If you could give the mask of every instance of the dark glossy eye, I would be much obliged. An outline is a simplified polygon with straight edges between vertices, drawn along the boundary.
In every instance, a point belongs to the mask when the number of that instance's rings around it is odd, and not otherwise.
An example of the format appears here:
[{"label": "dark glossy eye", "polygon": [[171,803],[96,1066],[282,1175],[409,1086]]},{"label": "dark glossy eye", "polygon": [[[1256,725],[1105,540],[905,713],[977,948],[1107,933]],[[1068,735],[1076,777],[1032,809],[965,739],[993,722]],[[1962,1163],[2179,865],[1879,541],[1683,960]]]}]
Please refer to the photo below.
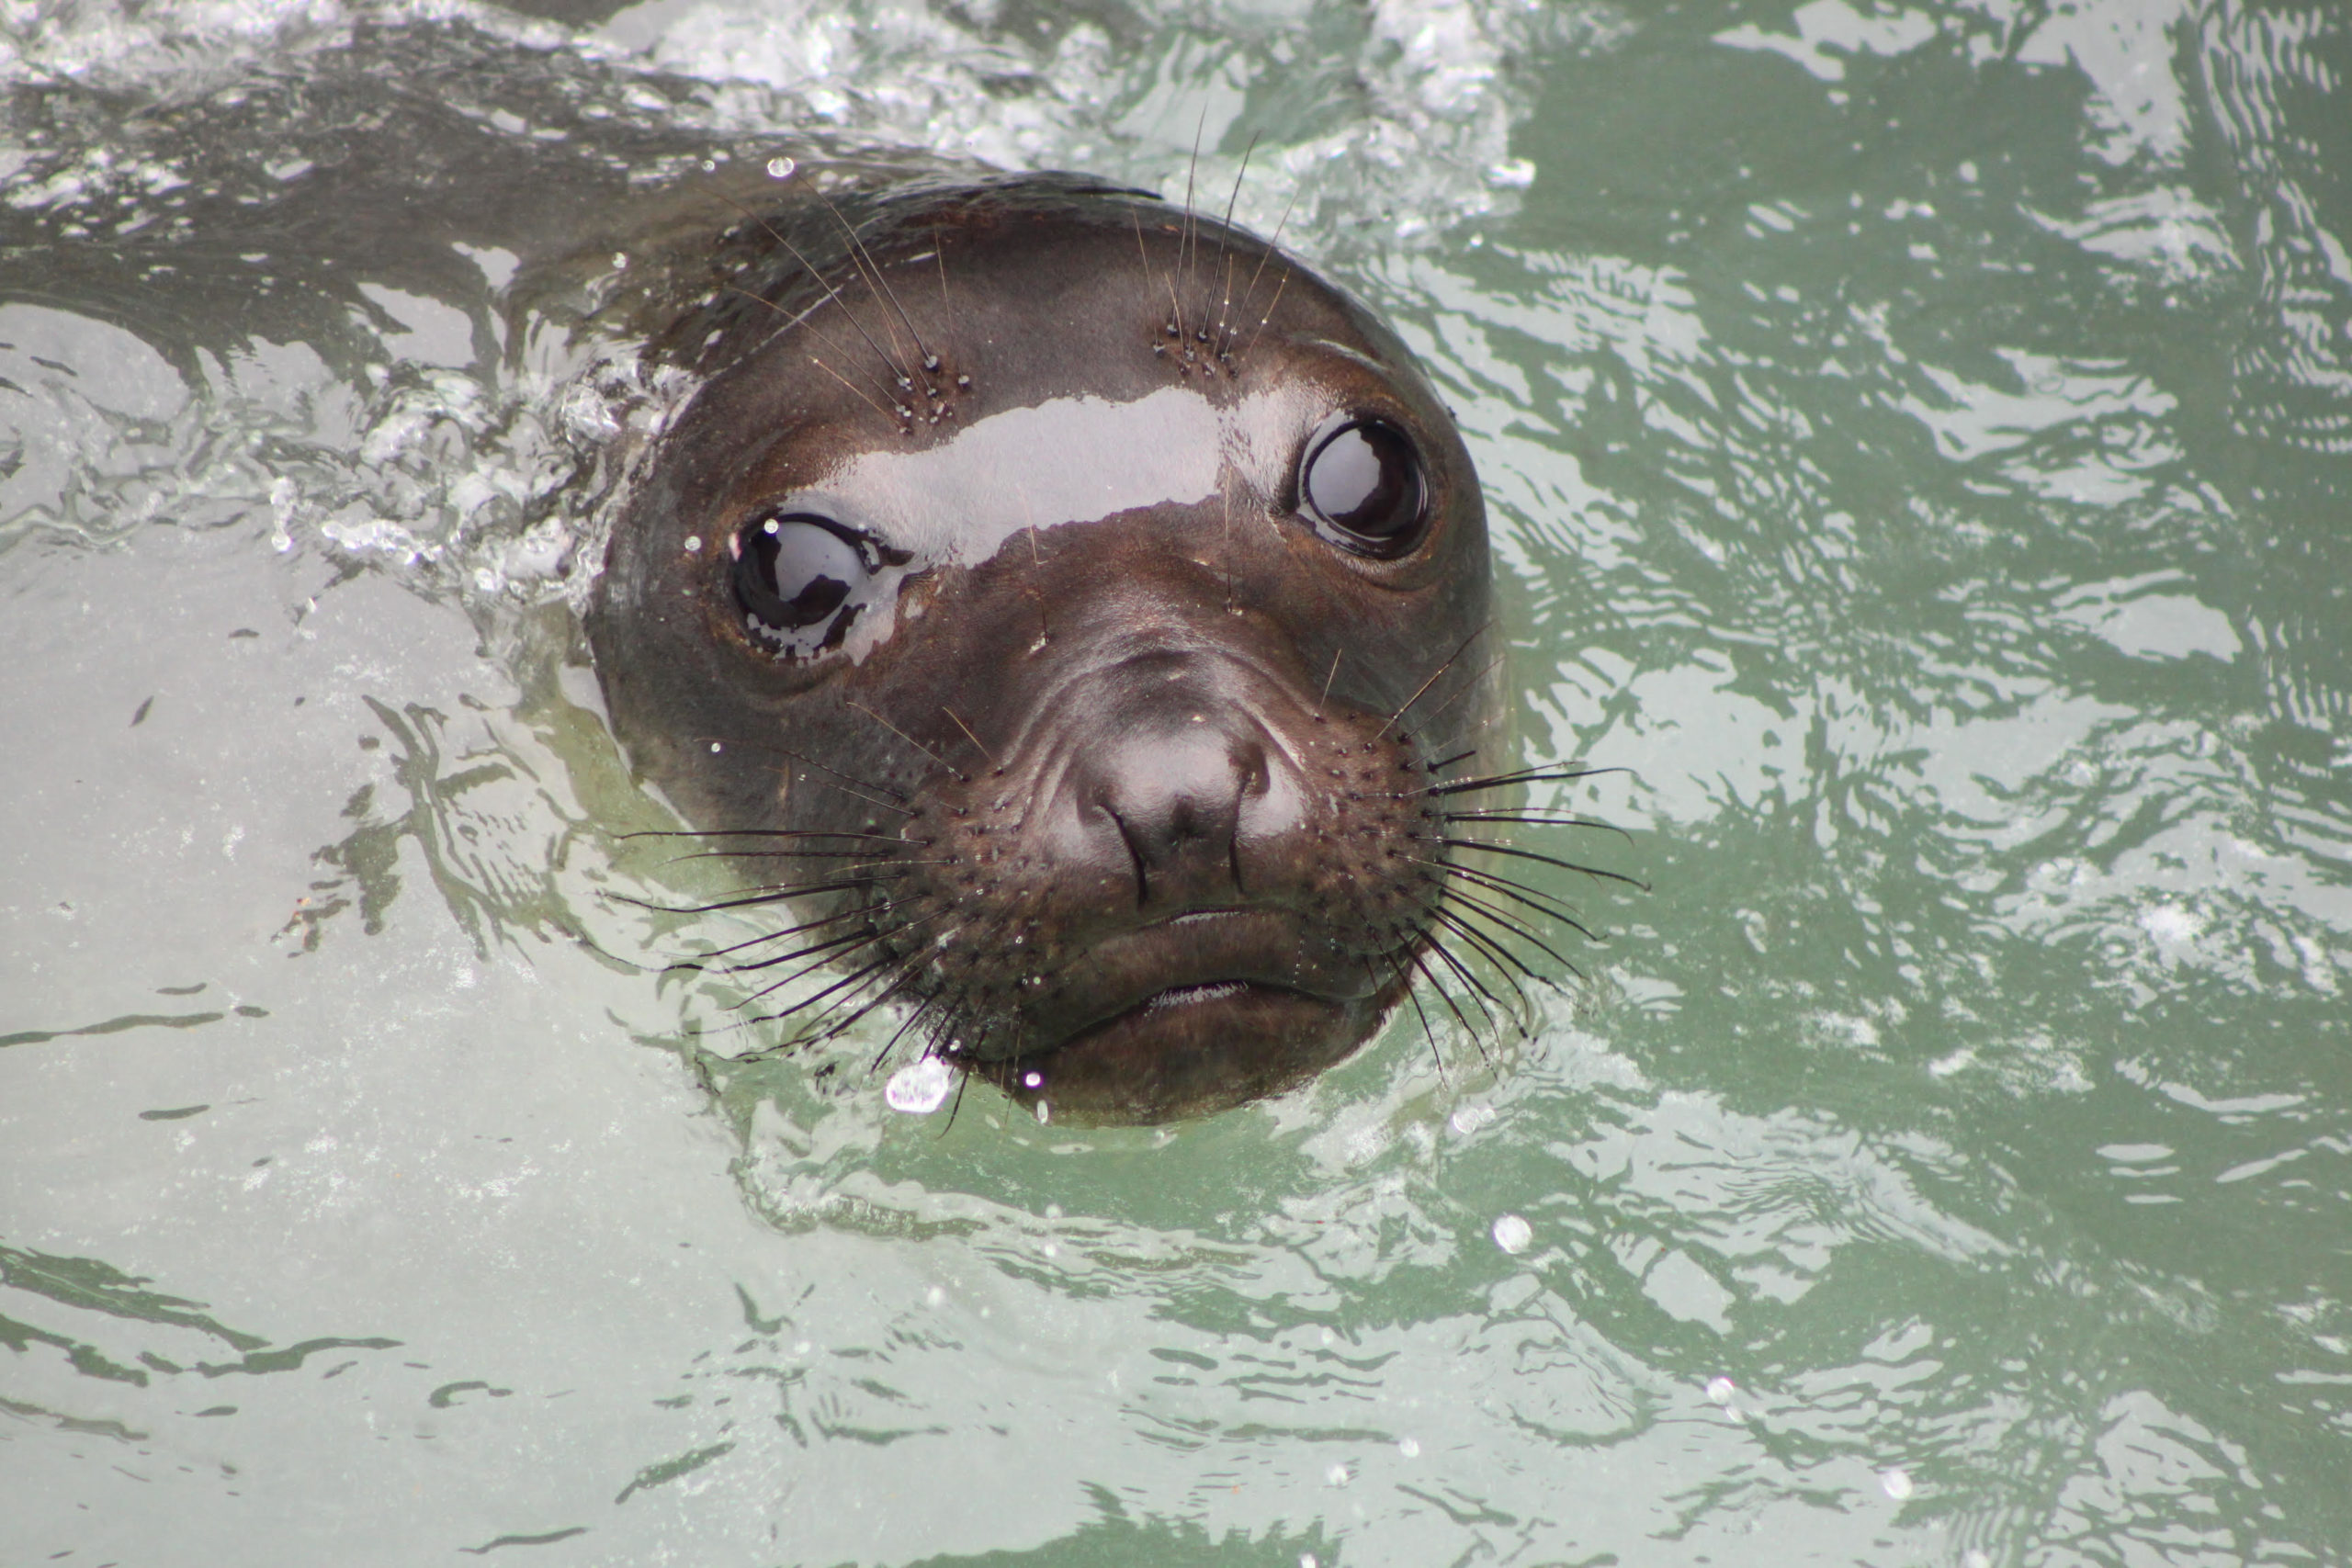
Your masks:
[{"label": "dark glossy eye", "polygon": [[1302,509],[1324,537],[1353,552],[1388,558],[1405,554],[1419,540],[1427,509],[1427,491],[1420,457],[1408,435],[1379,419],[1360,418],[1350,421],[1321,439],[1303,464],[1300,484]]},{"label": "dark glossy eye", "polygon": [[742,526],[730,542],[732,587],[749,628],[759,641],[779,652],[802,657],[837,642],[859,607],[850,602],[873,574],[867,554],[855,534],[826,519],[803,513],[758,519]]}]

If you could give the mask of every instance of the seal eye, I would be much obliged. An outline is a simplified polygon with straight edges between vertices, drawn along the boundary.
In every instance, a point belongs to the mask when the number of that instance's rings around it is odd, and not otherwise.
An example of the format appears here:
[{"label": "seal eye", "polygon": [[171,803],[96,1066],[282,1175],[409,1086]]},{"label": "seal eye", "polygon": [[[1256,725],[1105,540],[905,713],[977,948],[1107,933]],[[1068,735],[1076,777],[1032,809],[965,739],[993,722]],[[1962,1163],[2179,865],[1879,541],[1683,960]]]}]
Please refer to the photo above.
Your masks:
[{"label": "seal eye", "polygon": [[1405,554],[1419,541],[1427,511],[1427,489],[1419,455],[1410,439],[1396,427],[1376,419],[1354,417],[1314,446],[1304,465],[1300,487],[1303,507],[1322,536],[1355,553],[1388,558]]},{"label": "seal eye", "polygon": [[780,653],[804,657],[838,641],[859,608],[849,602],[873,573],[858,536],[829,520],[803,513],[760,518],[742,526],[730,541],[732,590],[758,640]]}]

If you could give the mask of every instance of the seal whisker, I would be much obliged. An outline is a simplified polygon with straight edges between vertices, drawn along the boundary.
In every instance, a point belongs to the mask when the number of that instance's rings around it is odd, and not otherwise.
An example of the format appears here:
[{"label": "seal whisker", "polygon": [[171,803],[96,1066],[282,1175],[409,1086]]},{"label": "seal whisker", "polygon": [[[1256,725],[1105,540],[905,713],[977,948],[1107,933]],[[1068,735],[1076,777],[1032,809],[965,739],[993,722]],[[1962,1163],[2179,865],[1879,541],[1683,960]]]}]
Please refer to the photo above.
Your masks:
[{"label": "seal whisker", "polygon": [[[1484,1034],[1479,1024],[1472,1021],[1454,999],[1452,987],[1445,983],[1444,971],[1431,966],[1428,962],[1428,955],[1435,952],[1435,943],[1425,935],[1410,954],[1414,968],[1427,979],[1447,1009],[1455,1018],[1464,1036],[1479,1055],[1482,1062],[1491,1068],[1492,1063],[1487,1053]],[[1483,1007],[1473,995],[1469,999],[1474,1007]],[[1486,1014],[1488,1024],[1493,1021],[1490,1014]]]},{"label": "seal whisker", "polygon": [[1433,774],[1468,759],[1476,754],[1476,748],[1468,748],[1441,760],[1421,764],[1421,771]]},{"label": "seal whisker", "polygon": [[1318,723],[1323,721],[1325,709],[1345,648],[1335,648],[1331,664],[1312,716]]},{"label": "seal whisker", "polygon": [[[927,371],[936,370],[939,361],[923,342],[920,333],[889,286],[881,267],[854,226],[848,223],[836,204],[810,183],[809,187],[841,227],[850,244],[853,262],[870,290],[904,324],[917,349],[917,362]],[[911,389],[912,378],[901,370],[902,385]],[[891,329],[895,347],[896,329]]]},{"label": "seal whisker", "polygon": [[[1189,356],[1189,347],[1184,345],[1185,333],[1183,310],[1178,293],[1175,274],[1171,271],[1166,281],[1170,302],[1170,319],[1167,328],[1168,334],[1179,341],[1181,355]],[[1179,374],[1184,373],[1184,367],[1180,356]]]},{"label": "seal whisker", "polygon": [[[834,916],[717,951],[729,953],[767,941],[835,923],[840,919],[864,917],[867,921],[867,930],[839,940],[828,945],[843,945],[861,936],[871,940],[887,938],[898,931],[912,929],[944,911],[936,911],[920,920],[909,920],[887,932],[874,923],[874,917],[901,904],[931,902],[927,896],[910,899],[892,900],[879,906],[860,907],[844,910]],[[751,963],[715,965],[700,964],[679,964],[673,967],[704,969],[713,973],[731,975],[757,973],[823,950],[813,946],[797,952]]]},{"label": "seal whisker", "polygon": [[1519,892],[1515,885],[1504,885],[1484,879],[1469,867],[1444,867],[1455,879],[1479,890],[1478,894],[1447,883],[1446,895],[1451,900],[1476,912],[1512,933],[1532,940],[1535,933],[1523,919],[1485,900],[1480,893],[1500,893],[1522,907],[1577,931],[1591,940],[1598,941],[1577,919],[1574,914],[1553,907],[1547,902]]},{"label": "seal whisker", "polygon": [[[1484,903],[1464,895],[1459,889],[1449,889],[1449,897],[1461,905],[1466,913],[1487,920],[1535,948],[1579,979],[1585,977],[1583,969],[1523,926],[1509,919]],[[1568,994],[1564,987],[1531,970],[1531,976],[1544,981],[1564,996]],[[1488,937],[1500,948],[1499,938]]]},{"label": "seal whisker", "polygon": [[[835,961],[833,957],[825,956],[807,964],[797,971],[769,982],[734,1004],[736,1010],[746,1009]],[[863,941],[851,941],[841,956],[844,960],[869,945],[882,942],[882,932],[869,926],[865,931],[853,934]],[[831,985],[780,1013],[758,1018],[754,1021],[772,1022],[820,1000],[841,987]],[[885,948],[882,963],[899,963],[900,955],[890,953]],[[869,964],[860,975],[870,974],[876,965]]]},{"label": "seal whisker", "polygon": [[[1476,867],[1448,861],[1425,862],[1436,865],[1459,879],[1472,882],[1495,892],[1505,893],[1516,902],[1550,919],[1575,925],[1579,918],[1575,911],[1524,883]],[[1577,929],[1596,941],[1600,940],[1577,924]]]},{"label": "seal whisker", "polygon": [[904,419],[910,417],[912,411],[894,402],[888,410],[861,391],[838,372],[813,354],[808,356],[809,363],[831,378],[864,401],[878,414],[887,419]]},{"label": "seal whisker", "polygon": [[[1481,870],[1442,860],[1407,856],[1415,863],[1503,896],[1547,918],[1568,925],[1592,940],[1600,940],[1580,924],[1575,913],[1544,897],[1522,884]],[[1467,896],[1455,888],[1450,896],[1467,901]]]},{"label": "seal whisker", "polygon": [[848,829],[710,829],[638,830],[613,835],[616,841],[654,838],[687,838],[698,840],[738,837],[774,838],[859,838],[896,843],[904,841],[889,836]]},{"label": "seal whisker", "polygon": [[[1425,931],[1425,945],[1428,951],[1437,953],[1447,965],[1456,971],[1466,984],[1473,987],[1476,997],[1498,1009],[1505,1005],[1451,949],[1437,938],[1434,930]],[[1441,901],[1435,904],[1423,900],[1417,900],[1418,905],[1437,923],[1443,925],[1441,890]],[[1475,956],[1485,958],[1500,978],[1516,989],[1516,983],[1479,948],[1473,944],[1472,951]],[[1457,923],[1446,927],[1459,934],[1460,928]],[[1490,1012],[1488,1018],[1490,1022],[1495,1021]]]},{"label": "seal whisker", "polygon": [[[888,983],[871,997],[852,1006],[854,990],[837,1000],[810,1021],[807,1030],[794,1037],[795,1049],[811,1047],[838,1038],[876,1010],[884,1005],[910,980],[919,975],[922,965],[921,957],[896,954],[899,966],[894,977],[886,976]],[[834,1012],[846,1006],[852,1010],[821,1029],[817,1027]],[[887,1056],[890,1046],[886,1044],[882,1055]]]},{"label": "seal whisker", "polygon": [[1425,727],[1440,716],[1464,696],[1476,690],[1487,676],[1499,667],[1507,657],[1507,653],[1498,653],[1475,675],[1465,682],[1456,693],[1426,714],[1418,721],[1418,725]]},{"label": "seal whisker", "polygon": [[[1266,247],[1261,253],[1242,296],[1242,310],[1246,312],[1258,283],[1269,260],[1277,254],[1281,236],[1297,199],[1300,186],[1295,184]],[[1253,333],[1250,345],[1254,347],[1257,336]],[[1266,324],[1261,321],[1260,331]],[[1238,326],[1234,333],[1238,337]]]},{"label": "seal whisker", "polygon": [[1180,265],[1183,272],[1185,288],[1189,290],[1193,282],[1197,249],[1197,220],[1194,199],[1194,189],[1208,105],[1204,99],[1201,107],[1188,165],[1184,204],[1184,229],[1179,251]]},{"label": "seal whisker", "polygon": [[792,897],[811,897],[832,892],[854,890],[868,886],[868,882],[859,881],[782,888],[771,887],[760,889],[752,896],[693,906],[671,906],[654,903],[628,895],[606,891],[602,896],[607,898],[653,912],[680,915],[702,914],[777,903]]},{"label": "seal whisker", "polygon": [[929,901],[930,895],[915,895],[887,901],[877,906],[850,908],[793,926],[762,933],[733,943],[707,950],[695,956],[702,958],[723,956],[848,919],[870,917],[903,904]]},{"label": "seal whisker", "polygon": [[[730,203],[754,221],[801,265],[831,302],[839,305],[853,327],[885,364],[889,366],[901,388],[911,389],[911,378],[876,344],[842,298],[839,291],[796,245],[762,217],[740,203]],[[838,209],[804,173],[797,172],[793,177],[820,200],[840,220]],[[857,243],[854,231],[849,232],[854,246]]]},{"label": "seal whisker", "polygon": [[[854,972],[800,1002],[773,1014],[760,1016],[746,1021],[754,1024],[775,1023],[789,1017],[836,991],[863,979],[878,968],[898,961],[895,956],[887,956]],[[797,1049],[800,1041],[784,1042],[782,1049]],[[789,981],[779,981],[759,995],[763,996]]]},{"label": "seal whisker", "polygon": [[959,338],[956,313],[949,289],[947,271],[944,263],[944,246],[937,226],[933,223],[932,230],[933,257],[939,280],[944,325],[947,342],[953,347]]},{"label": "seal whisker", "polygon": [[1487,622],[1473,630],[1430,674],[1389,717],[1374,738],[1379,739],[1432,687],[1461,657],[1477,638],[1492,628],[1492,622]]},{"label": "seal whisker", "polygon": [[944,1005],[936,998],[923,998],[909,1011],[875,1057],[868,1069],[869,1074],[878,1071],[883,1062],[888,1059],[903,1037],[918,1023],[932,1014],[934,1009]]},{"label": "seal whisker", "polygon": [[[1148,304],[1152,289],[1152,272],[1148,247],[1145,240],[1139,208],[1131,205],[1127,208],[1137,245],[1139,263],[1143,275],[1144,289]],[[1154,355],[1164,355],[1164,345],[1154,343]]]},{"label": "seal whisker", "polygon": [[[809,767],[815,768],[835,782],[826,785],[877,807],[905,816],[915,816],[905,796],[883,784],[847,774],[793,750],[763,740],[752,742],[740,742],[762,750],[770,750]],[[892,796],[890,800],[878,799],[863,792],[871,790]],[[827,783],[823,780],[809,781],[804,773],[797,782]]]},{"label": "seal whisker", "polygon": [[928,746],[909,736],[881,714],[866,705],[851,699],[844,699],[845,705],[865,713],[896,736],[922,752],[959,782],[969,784],[969,777],[947,762]]},{"label": "seal whisker", "polygon": [[[1430,908],[1432,916],[1487,953],[1492,961],[1507,964],[1530,980],[1549,987],[1561,995],[1568,994],[1556,981],[1536,971],[1505,944],[1441,905]],[[1514,978],[1511,983],[1524,1004],[1530,1006],[1524,992]]]},{"label": "seal whisker", "polygon": [[1230,339],[1233,334],[1227,324],[1231,308],[1234,258],[1227,254],[1223,262],[1225,276],[1223,291],[1218,309],[1218,321],[1211,344],[1212,359],[1225,361],[1229,378],[1234,375],[1231,364]]},{"label": "seal whisker", "polygon": [[[827,349],[847,360],[851,358],[840,343],[823,331],[810,319],[815,311],[830,300],[820,300],[796,314],[761,294],[729,283],[721,286],[725,290],[748,299],[786,319],[772,333],[773,337],[804,325]],[[845,387],[861,397],[865,395],[811,355],[808,360],[834,376]],[[898,407],[895,395],[888,385],[876,381],[874,386],[893,407]],[[882,412],[881,407],[868,399],[868,404]]]},{"label": "seal whisker", "polygon": [[1439,840],[1450,847],[1471,849],[1544,863],[1566,870],[1582,874],[1599,880],[1611,881],[1634,886],[1646,892],[1650,890],[1647,885],[1630,875],[1566,861],[1560,858],[1510,845],[1479,840],[1445,837]]},{"label": "seal whisker", "polygon": [[1413,1008],[1430,1048],[1433,1063],[1442,1084],[1450,1089],[1450,1078],[1442,1052],[1438,1045],[1426,1011],[1422,1007],[1410,977],[1393,955],[1384,955],[1396,974],[1405,998]]},{"label": "seal whisker", "polygon": [[1422,950],[1436,955],[1470,987],[1473,1005],[1477,1007],[1490,1027],[1500,1028],[1488,1004],[1498,1007],[1503,1005],[1449,949],[1431,933],[1424,933]]},{"label": "seal whisker", "polygon": [[1219,254],[1225,275],[1223,298],[1219,308],[1216,332],[1217,341],[1212,345],[1216,354],[1222,355],[1229,345],[1225,340],[1229,336],[1229,315],[1232,299],[1233,260],[1229,248],[1232,218],[1250,163],[1260,140],[1260,133],[1253,132],[1245,149],[1220,226]]},{"label": "seal whisker", "polygon": [[971,1080],[967,1074],[958,1074],[955,1093],[950,1103],[949,1115],[934,1140],[944,1140],[952,1130],[959,1111],[964,1094]]},{"label": "seal whisker", "polygon": [[989,762],[1000,775],[1003,771],[1003,766],[979,739],[971,728],[953,709],[943,704],[941,711],[958,728]]},{"label": "seal whisker", "polygon": [[[717,966],[718,971],[729,974],[746,974],[761,972],[805,958],[869,942],[879,937],[879,930],[870,923],[859,930],[770,958],[745,964]],[[787,976],[755,993],[747,1001],[765,996],[776,987],[788,983],[793,976]],[[683,969],[704,969],[715,967],[697,964],[679,964],[673,967]]]},{"label": "seal whisker", "polygon": [[[839,290],[797,247],[763,218],[737,201],[729,203],[757,224],[779,245],[783,247],[802,267],[824,293],[828,301],[837,304],[851,325],[882,360],[891,367],[901,387],[911,388],[911,380],[879,346],[842,298]],[[783,315],[783,309],[761,295],[727,285],[735,292],[744,294]],[[808,319],[815,306],[778,330],[779,333]]]},{"label": "seal whisker", "polygon": [[1534,768],[1498,774],[1454,781],[1430,786],[1414,793],[1434,795],[1445,795],[1525,784],[1547,782],[1568,782],[1608,773],[1630,771],[1622,767],[1601,767],[1556,769],[1550,763]]},{"label": "seal whisker", "polygon": [[1254,351],[1259,338],[1269,324],[1295,270],[1286,265],[1274,294],[1243,353],[1245,362]]},{"label": "seal whisker", "polygon": [[[971,1058],[970,1047],[960,1045],[954,1037],[965,1016],[958,1010],[956,998],[943,999],[941,1010],[929,1028],[922,1050],[923,1055],[938,1055],[953,1060]],[[985,1039],[988,1030],[985,1026],[978,1039]]]},{"label": "seal whisker", "polygon": [[[740,860],[775,858],[816,859],[875,859],[876,851],[844,847],[844,849],[716,850],[672,857],[660,863],[664,867],[705,860]],[[927,847],[928,841],[904,840],[919,847]]]},{"label": "seal whisker", "polygon": [[1631,842],[1633,835],[1622,827],[1603,820],[1573,814],[1544,815],[1553,808],[1526,807],[1520,812],[1500,811],[1453,812],[1441,813],[1442,819],[1450,822],[1497,822],[1553,827],[1581,828],[1610,831]]},{"label": "seal whisker", "polygon": [[[1537,948],[1572,973],[1581,976],[1581,969],[1525,925],[1499,908],[1460,888],[1448,886],[1447,897],[1465,910]],[[1590,940],[1599,941],[1584,926],[1572,919],[1563,919],[1562,923],[1567,925]]]},{"label": "seal whisker", "polygon": [[[890,960],[902,965],[902,978],[910,978],[920,974],[928,958],[922,952],[892,952],[888,945],[889,942],[918,931],[950,911],[944,906],[918,918],[906,920],[887,930],[876,926],[876,940],[884,944],[884,952]],[[829,1038],[839,1032],[839,1029],[828,1030],[825,1034],[814,1038]],[[893,982],[884,994],[895,989],[899,982]],[[849,998],[845,997],[835,1007],[846,1004]],[[829,1006],[826,1012],[832,1010]]]}]

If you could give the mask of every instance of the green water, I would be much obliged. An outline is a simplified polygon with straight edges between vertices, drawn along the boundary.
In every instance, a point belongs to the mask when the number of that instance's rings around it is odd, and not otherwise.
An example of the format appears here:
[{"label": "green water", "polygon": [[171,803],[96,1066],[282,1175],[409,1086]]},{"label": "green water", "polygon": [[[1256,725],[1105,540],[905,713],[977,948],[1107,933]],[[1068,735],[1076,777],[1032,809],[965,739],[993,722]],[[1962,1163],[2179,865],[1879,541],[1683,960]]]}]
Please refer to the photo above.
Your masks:
[{"label": "green water", "polygon": [[[2352,16],[2323,4],[1452,6],[718,7],[681,3],[533,21],[486,11],[52,7],[0,18],[0,1563],[413,1563],[479,1553],[559,1563],[2183,1564],[2352,1562]],[[677,933],[603,895],[678,883],[613,835],[653,819],[603,736],[558,562],[594,543],[596,450],[633,392],[543,317],[509,318],[534,245],[745,139],[814,126],[858,139],[1181,185],[1197,127],[1216,190],[1259,138],[1238,207],[1389,311],[1459,413],[1489,491],[1524,750],[1623,769],[1562,796],[1630,829],[1577,846],[1651,892],[1555,881],[1607,935],[1530,1042],[1481,1054],[1449,1016],[1399,1018],[1368,1052],[1298,1097],[1177,1130],[1085,1133],[1035,1127],[975,1090],[954,1118],[895,1116],[859,1070],[741,1064],[727,992],[632,969]]]}]

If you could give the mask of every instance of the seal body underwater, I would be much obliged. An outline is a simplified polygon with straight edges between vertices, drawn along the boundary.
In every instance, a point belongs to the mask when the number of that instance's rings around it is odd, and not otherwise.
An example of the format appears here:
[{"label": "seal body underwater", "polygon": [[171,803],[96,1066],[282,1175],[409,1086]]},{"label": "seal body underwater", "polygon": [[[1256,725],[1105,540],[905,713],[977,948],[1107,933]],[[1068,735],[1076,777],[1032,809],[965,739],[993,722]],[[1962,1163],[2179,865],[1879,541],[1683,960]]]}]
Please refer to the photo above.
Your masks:
[{"label": "seal body underwater", "polygon": [[1290,1089],[1354,1051],[1432,964],[1452,856],[1440,782],[1490,716],[1488,543],[1479,481],[1451,418],[1401,342],[1367,310],[1260,238],[1142,194],[1069,175],[1030,175],[792,200],[730,226],[704,296],[669,338],[707,378],[662,436],[616,523],[586,624],[613,722],[637,764],[779,913],[775,932],[729,955],[762,985],[824,966],[783,1027],[830,1034],[871,1013],[896,1023],[893,1049],[937,1055],[1060,1120],[1148,1123],[1205,1113]]}]

